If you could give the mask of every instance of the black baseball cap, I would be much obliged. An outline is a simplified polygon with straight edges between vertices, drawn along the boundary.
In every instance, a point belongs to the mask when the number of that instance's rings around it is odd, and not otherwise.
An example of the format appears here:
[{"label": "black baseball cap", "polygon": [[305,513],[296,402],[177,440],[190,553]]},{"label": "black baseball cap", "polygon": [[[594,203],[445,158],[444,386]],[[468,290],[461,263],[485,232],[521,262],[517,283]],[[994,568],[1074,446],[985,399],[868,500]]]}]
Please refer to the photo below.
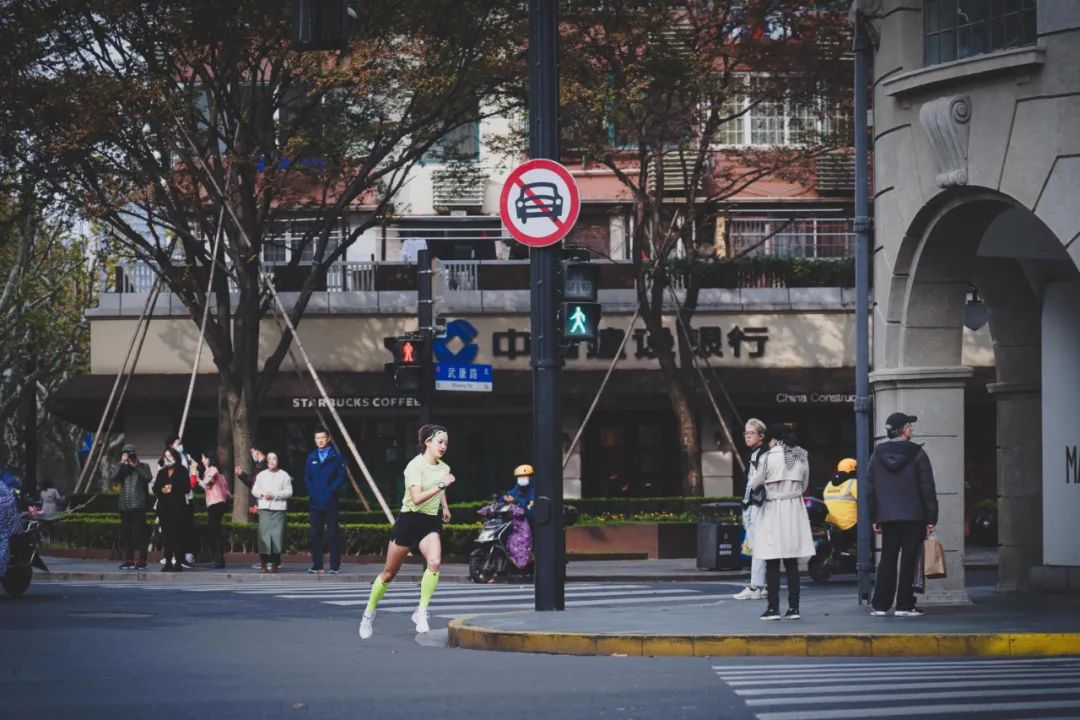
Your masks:
[{"label": "black baseball cap", "polygon": [[901,412],[897,412],[890,415],[886,421],[886,431],[898,432],[907,425],[915,422],[919,419],[913,415],[909,415]]}]

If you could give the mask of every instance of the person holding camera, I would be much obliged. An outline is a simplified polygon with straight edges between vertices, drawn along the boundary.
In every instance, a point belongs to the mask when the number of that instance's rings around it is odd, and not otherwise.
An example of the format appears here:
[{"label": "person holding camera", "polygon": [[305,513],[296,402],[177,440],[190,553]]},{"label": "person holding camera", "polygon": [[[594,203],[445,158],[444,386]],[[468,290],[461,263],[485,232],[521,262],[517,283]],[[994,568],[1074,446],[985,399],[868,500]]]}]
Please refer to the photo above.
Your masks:
[{"label": "person holding camera", "polygon": [[124,563],[119,566],[121,570],[145,570],[147,557],[147,536],[146,513],[149,485],[152,478],[150,467],[138,458],[135,446],[130,444],[123,445],[119,466],[112,479],[112,483],[119,486],[118,506],[121,523],[121,540],[125,549]]}]

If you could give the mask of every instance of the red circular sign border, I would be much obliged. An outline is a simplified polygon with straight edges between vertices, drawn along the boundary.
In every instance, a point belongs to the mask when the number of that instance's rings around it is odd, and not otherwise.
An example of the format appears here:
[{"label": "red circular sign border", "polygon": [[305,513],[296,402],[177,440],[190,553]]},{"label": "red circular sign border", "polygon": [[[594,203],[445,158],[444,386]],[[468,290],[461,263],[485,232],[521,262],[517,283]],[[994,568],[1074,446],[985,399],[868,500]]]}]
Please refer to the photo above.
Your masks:
[{"label": "red circular sign border", "polygon": [[[581,206],[579,189],[575,180],[567,168],[556,161],[544,158],[529,159],[513,170],[507,178],[500,195],[499,209],[502,222],[507,231],[520,243],[529,247],[547,247],[560,241],[572,230],[578,218]],[[526,172],[537,169],[542,169],[554,172],[565,182],[571,194],[571,210],[564,222],[565,230],[556,229],[553,233],[538,238],[521,233],[509,219],[508,194],[518,178]]]}]

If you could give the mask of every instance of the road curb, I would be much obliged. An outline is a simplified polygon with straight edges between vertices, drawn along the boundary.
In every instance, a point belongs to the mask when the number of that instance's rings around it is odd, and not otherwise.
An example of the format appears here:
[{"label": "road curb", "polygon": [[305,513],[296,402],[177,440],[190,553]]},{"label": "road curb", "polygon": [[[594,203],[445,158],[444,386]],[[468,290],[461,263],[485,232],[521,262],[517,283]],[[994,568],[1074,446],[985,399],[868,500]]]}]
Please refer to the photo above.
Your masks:
[{"label": "road curb", "polygon": [[474,615],[451,620],[448,632],[449,647],[505,652],[588,655],[715,657],[758,656],[826,657],[1037,656],[1057,656],[1080,655],[1080,633],[1025,633],[825,634],[773,635],[758,634],[718,635],[604,634],[513,631],[485,627],[470,623]]}]

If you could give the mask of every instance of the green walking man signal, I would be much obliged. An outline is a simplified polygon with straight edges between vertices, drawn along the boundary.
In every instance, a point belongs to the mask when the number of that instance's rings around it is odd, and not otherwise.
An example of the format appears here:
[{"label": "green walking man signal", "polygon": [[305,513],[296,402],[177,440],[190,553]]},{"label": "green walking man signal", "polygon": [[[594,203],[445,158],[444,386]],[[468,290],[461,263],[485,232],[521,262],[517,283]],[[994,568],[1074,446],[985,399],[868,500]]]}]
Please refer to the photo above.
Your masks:
[{"label": "green walking man signal", "polygon": [[568,259],[563,261],[563,301],[561,307],[561,329],[564,342],[589,341],[596,339],[601,313],[601,305],[597,302],[600,270],[599,266],[579,259]]},{"label": "green walking man signal", "polygon": [[599,303],[571,302],[563,304],[563,320],[562,325],[564,341],[586,341],[596,339],[598,326],[601,315],[601,307]]}]

